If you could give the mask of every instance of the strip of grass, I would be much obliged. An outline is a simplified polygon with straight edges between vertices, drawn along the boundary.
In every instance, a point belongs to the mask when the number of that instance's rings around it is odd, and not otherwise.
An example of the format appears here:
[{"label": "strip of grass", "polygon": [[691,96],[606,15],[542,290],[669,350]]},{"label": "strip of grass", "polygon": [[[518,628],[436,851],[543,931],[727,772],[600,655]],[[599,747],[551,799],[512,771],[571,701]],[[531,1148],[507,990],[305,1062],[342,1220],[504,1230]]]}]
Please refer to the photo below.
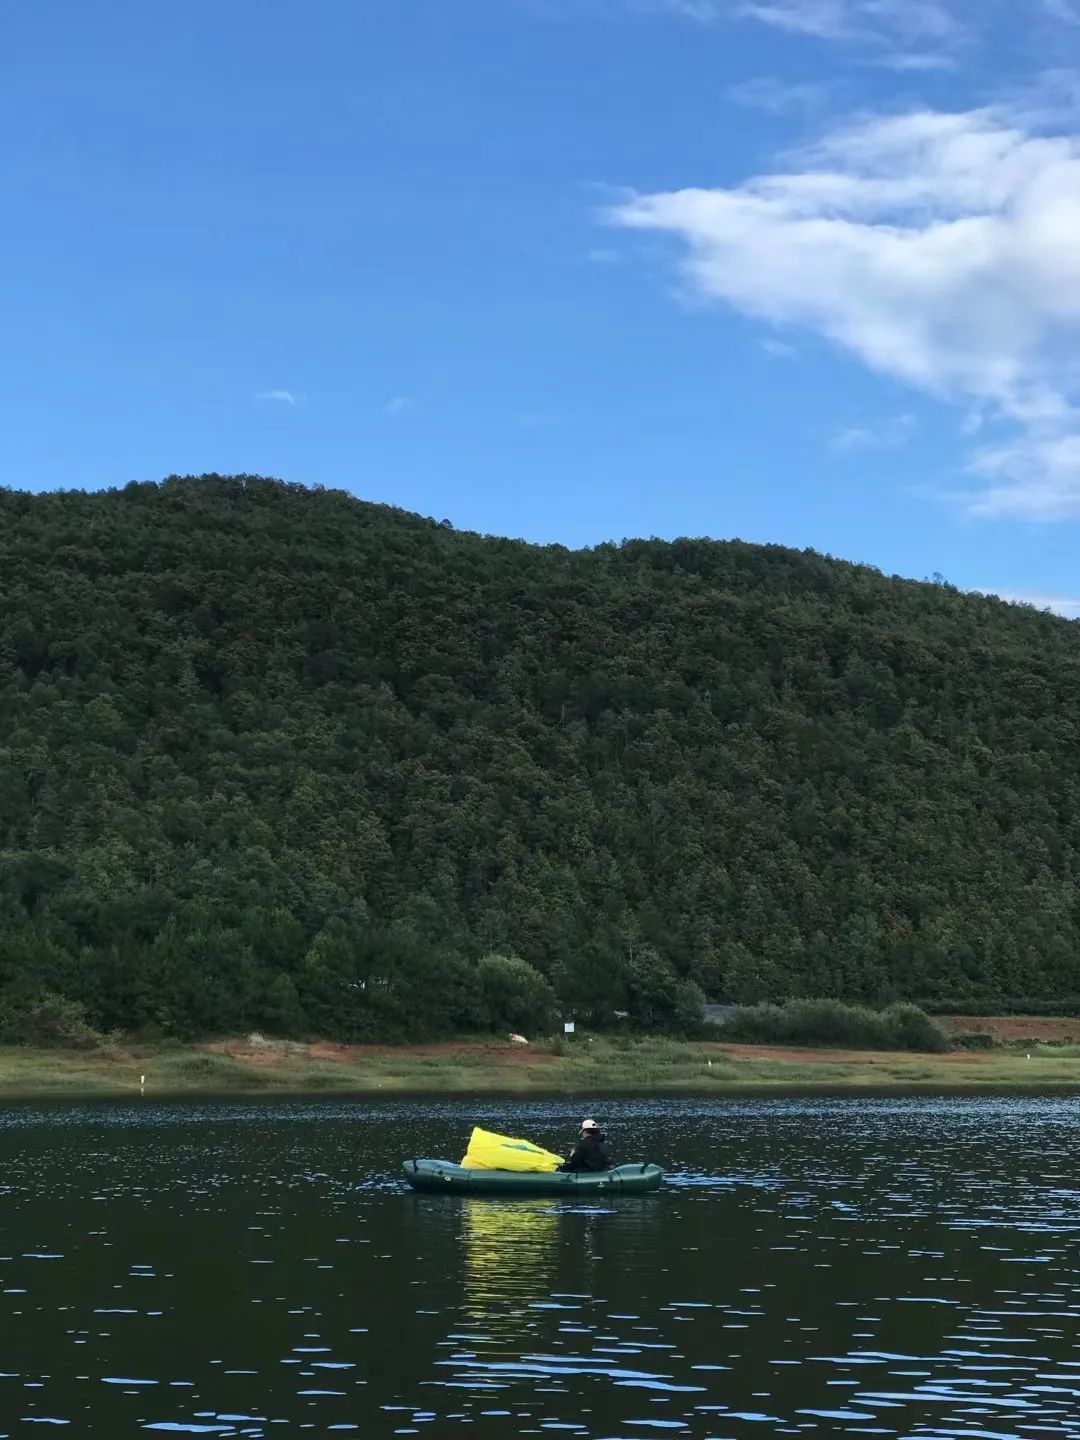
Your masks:
[{"label": "strip of grass", "polygon": [[338,1059],[313,1058],[304,1045],[273,1047],[255,1059],[241,1048],[235,1056],[208,1046],[117,1045],[82,1052],[0,1048],[0,1094],[6,1098],[138,1095],[143,1074],[147,1096],[244,1093],[460,1093],[464,1094],[591,1093],[712,1093],[745,1089],[856,1088],[1000,1089],[1080,1086],[1080,1050],[1042,1045],[1027,1052],[1004,1050],[932,1056],[883,1052],[843,1053],[740,1048],[735,1054],[722,1044],[647,1040],[615,1043],[599,1039],[556,1054],[539,1047],[510,1054],[503,1046],[468,1044],[416,1054],[406,1048],[351,1055]]}]

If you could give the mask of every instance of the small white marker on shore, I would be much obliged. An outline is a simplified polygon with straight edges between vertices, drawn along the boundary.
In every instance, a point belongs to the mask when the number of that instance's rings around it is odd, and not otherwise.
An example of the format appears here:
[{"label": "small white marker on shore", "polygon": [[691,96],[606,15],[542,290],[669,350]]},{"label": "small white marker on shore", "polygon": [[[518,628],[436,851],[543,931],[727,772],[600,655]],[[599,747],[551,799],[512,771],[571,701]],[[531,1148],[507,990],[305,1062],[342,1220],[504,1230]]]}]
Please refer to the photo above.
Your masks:
[{"label": "small white marker on shore", "polygon": [[144,1093],[145,1087],[145,1073],[140,1076],[140,1087],[141,1093]]}]

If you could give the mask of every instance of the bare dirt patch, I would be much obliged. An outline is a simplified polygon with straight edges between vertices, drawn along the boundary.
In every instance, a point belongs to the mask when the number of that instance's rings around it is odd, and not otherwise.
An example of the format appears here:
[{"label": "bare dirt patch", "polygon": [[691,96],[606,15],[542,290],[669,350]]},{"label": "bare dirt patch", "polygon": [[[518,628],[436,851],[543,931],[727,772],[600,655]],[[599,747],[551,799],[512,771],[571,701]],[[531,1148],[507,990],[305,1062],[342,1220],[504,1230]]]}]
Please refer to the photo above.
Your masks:
[{"label": "bare dirt patch", "polygon": [[253,1046],[245,1042],[224,1040],[209,1043],[205,1048],[212,1052],[257,1068],[269,1069],[281,1066],[286,1058],[286,1050],[273,1045]]},{"label": "bare dirt patch", "polygon": [[1080,1040],[1080,1018],[1060,1017],[1036,1017],[1014,1016],[990,1017],[961,1015],[937,1016],[938,1023],[950,1034],[977,1033],[990,1035],[999,1042],[1031,1041],[1036,1043],[1059,1044]]},{"label": "bare dirt patch", "polygon": [[549,1052],[529,1046],[505,1045],[477,1042],[435,1042],[426,1044],[402,1046],[378,1045],[344,1045],[320,1040],[307,1046],[309,1058],[356,1065],[366,1059],[443,1059],[490,1063],[512,1066],[522,1066],[553,1061],[557,1058]]},{"label": "bare dirt patch", "polygon": [[483,1063],[522,1067],[552,1062],[558,1057],[547,1051],[528,1046],[502,1045],[479,1042],[440,1042],[416,1045],[352,1045],[320,1039],[309,1043],[265,1041],[256,1046],[239,1039],[212,1042],[207,1048],[248,1064],[266,1068],[280,1065],[291,1058],[348,1066],[359,1066],[373,1060],[459,1059],[464,1063]]}]

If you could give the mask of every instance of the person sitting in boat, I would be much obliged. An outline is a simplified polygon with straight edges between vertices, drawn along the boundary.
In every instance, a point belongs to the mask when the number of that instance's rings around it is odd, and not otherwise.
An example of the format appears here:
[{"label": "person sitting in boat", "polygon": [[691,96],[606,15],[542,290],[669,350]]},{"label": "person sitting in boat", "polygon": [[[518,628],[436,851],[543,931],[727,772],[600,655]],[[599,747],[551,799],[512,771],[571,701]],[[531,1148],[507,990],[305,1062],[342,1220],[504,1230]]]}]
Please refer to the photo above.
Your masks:
[{"label": "person sitting in boat", "polygon": [[582,1123],[580,1136],[570,1156],[558,1169],[565,1172],[597,1172],[612,1169],[612,1161],[605,1142],[605,1137],[595,1119],[586,1119]]}]

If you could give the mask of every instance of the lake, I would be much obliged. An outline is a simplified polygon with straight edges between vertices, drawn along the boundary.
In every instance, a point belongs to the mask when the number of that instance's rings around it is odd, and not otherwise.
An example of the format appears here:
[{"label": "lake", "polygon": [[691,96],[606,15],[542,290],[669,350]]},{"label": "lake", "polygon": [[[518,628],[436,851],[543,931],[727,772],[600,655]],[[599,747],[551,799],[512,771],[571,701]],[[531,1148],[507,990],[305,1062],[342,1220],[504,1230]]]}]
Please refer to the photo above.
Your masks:
[{"label": "lake", "polygon": [[1071,1099],[751,1099],[607,1102],[599,1112],[620,1160],[655,1159],[672,1173],[661,1194],[600,1204],[412,1196],[399,1181],[401,1159],[416,1155],[459,1159],[473,1122],[565,1149],[582,1114],[566,1102],[245,1102],[9,1107],[0,1113],[0,1436],[22,1436],[47,1423],[82,1437],[165,1433],[243,1436],[472,1434],[492,1440],[554,1432],[600,1440],[667,1434],[723,1440],[770,1435],[1080,1438],[1080,1103]]}]

